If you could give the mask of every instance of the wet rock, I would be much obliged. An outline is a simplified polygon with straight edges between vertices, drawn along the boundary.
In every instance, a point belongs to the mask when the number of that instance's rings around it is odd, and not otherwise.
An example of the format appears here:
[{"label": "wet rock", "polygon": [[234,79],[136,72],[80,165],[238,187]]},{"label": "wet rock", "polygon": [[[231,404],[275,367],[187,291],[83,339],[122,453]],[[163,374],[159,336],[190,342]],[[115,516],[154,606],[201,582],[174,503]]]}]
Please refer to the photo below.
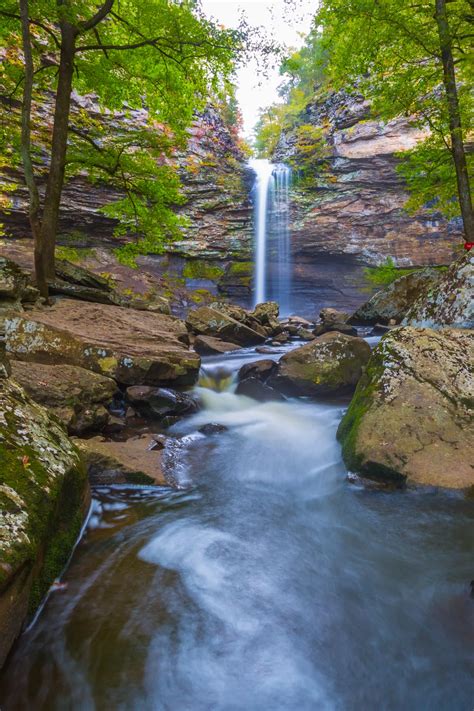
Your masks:
[{"label": "wet rock", "polygon": [[63,424],[69,433],[78,435],[93,430],[100,430],[108,423],[109,415],[106,407],[117,393],[117,385],[112,379],[75,366],[63,365],[52,365],[12,361],[12,376],[25,390],[32,399],[48,408]]},{"label": "wet rock", "polygon": [[283,344],[288,342],[290,337],[288,332],[283,331],[283,332],[273,337],[272,342],[278,345]]},{"label": "wet rock", "polygon": [[235,390],[236,394],[246,396],[261,402],[276,401],[284,401],[285,397],[278,391],[257,377],[250,377],[239,382]]},{"label": "wet rock", "polygon": [[453,263],[447,271],[441,273],[437,280],[429,283],[426,291],[421,294],[406,314],[403,324],[407,325],[437,328],[448,326],[459,328],[474,328],[474,257],[471,252],[467,252],[462,258]]},{"label": "wet rock", "polygon": [[275,350],[275,348],[268,346],[260,346],[255,348],[255,351],[260,354],[273,354],[278,351]]},{"label": "wet rock", "polygon": [[60,573],[67,561],[80,530],[90,499],[86,473],[78,452],[60,425],[44,408],[31,400],[20,386],[10,378],[2,381],[0,389],[0,667],[26,621],[30,619],[53,581]]},{"label": "wet rock", "polygon": [[227,426],[217,423],[207,423],[198,429],[199,432],[207,436],[215,434],[219,434],[224,432],[228,430]]},{"label": "wet rock", "polygon": [[358,331],[352,326],[347,323],[350,315],[345,312],[331,308],[323,308],[320,313],[320,323],[313,329],[313,335],[317,337],[325,333],[335,331],[343,333],[347,335],[356,336]]},{"label": "wet rock", "polygon": [[377,323],[378,324],[375,324],[369,335],[374,336],[383,335],[388,332],[393,328],[394,328],[394,324],[388,325],[381,324]]},{"label": "wet rock", "polygon": [[255,345],[261,343],[265,340],[265,334],[256,331],[224,312],[210,307],[202,307],[189,312],[186,321],[186,325],[191,332],[198,335],[211,336],[242,346],[246,346]]},{"label": "wet rock", "polygon": [[165,448],[168,437],[163,434],[160,433],[156,434],[151,434],[152,440],[148,448],[152,451],[156,449],[161,450]]},{"label": "wet rock", "polygon": [[368,478],[377,480],[465,489],[474,486],[474,473],[471,456],[474,449],[474,430],[472,412],[474,400],[474,379],[472,368],[474,361],[474,335],[472,331],[452,329],[435,330],[399,327],[384,336],[373,353],[366,370],[360,381],[349,408],[340,425],[338,432],[346,465],[350,470]]},{"label": "wet rock", "polygon": [[197,380],[200,363],[199,355],[187,348],[183,342],[189,337],[182,321],[166,315],[144,312],[138,317],[132,309],[61,299],[51,308],[29,312],[25,317],[13,316],[6,320],[5,325],[7,354],[18,360],[76,365],[110,377],[126,385],[138,384],[161,385],[175,384],[190,385]]},{"label": "wet rock", "polygon": [[414,303],[434,284],[438,281],[441,275],[440,270],[427,268],[403,276],[397,279],[384,289],[375,294],[350,317],[349,323],[363,325],[388,324],[392,318],[397,324],[402,320]]},{"label": "wet rock", "polygon": [[307,329],[299,327],[296,334],[298,338],[309,341],[314,340],[315,336],[312,332]]},{"label": "wet rock", "polygon": [[233,343],[230,343],[211,336],[202,336],[200,335],[195,338],[193,346],[195,351],[201,355],[210,355],[224,353],[239,350],[241,347]]},{"label": "wet rock", "polygon": [[245,364],[241,367],[238,373],[238,380],[241,381],[251,377],[257,377],[262,380],[265,380],[277,370],[277,364],[275,361],[268,359],[263,359]]},{"label": "wet rock", "polygon": [[238,378],[239,382],[235,392],[241,395],[245,395],[259,401],[280,401],[286,399],[268,383],[270,376],[275,373],[278,367],[276,362],[272,360],[259,360],[254,362],[248,363],[241,367],[238,374]]},{"label": "wet rock", "polygon": [[210,304],[212,308],[232,318],[236,321],[246,326],[252,330],[262,335],[266,335],[268,329],[260,323],[260,320],[255,317],[254,313],[236,304],[225,302],[214,302]]},{"label": "wet rock", "polygon": [[344,393],[354,389],[370,356],[370,346],[362,339],[349,336],[336,332],[329,332],[309,343],[286,354],[279,360],[277,372],[269,379],[268,384],[286,394],[315,396]]},{"label": "wet rock", "polygon": [[198,409],[198,405],[195,399],[185,393],[178,392],[167,388],[156,388],[149,386],[132,386],[126,389],[126,396],[136,410],[142,415],[146,417],[156,417],[161,418],[171,416],[177,416],[179,417],[195,413]]},{"label": "wet rock", "polygon": [[161,452],[149,448],[155,440],[151,435],[145,435],[128,439],[124,441],[109,441],[99,436],[88,439],[78,439],[74,442],[80,450],[86,463],[91,483],[96,485],[111,484],[149,484],[166,485],[161,464]]}]

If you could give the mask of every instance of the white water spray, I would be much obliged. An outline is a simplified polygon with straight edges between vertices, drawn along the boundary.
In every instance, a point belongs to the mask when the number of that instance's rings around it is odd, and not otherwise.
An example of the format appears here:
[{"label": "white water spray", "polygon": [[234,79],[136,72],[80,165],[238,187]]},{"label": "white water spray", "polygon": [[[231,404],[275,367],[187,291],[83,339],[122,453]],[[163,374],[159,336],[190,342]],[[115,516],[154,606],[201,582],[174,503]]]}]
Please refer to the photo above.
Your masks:
[{"label": "white water spray", "polygon": [[[279,303],[281,313],[289,313],[291,281],[291,265],[289,219],[289,192],[291,176],[291,170],[283,164],[272,164],[266,159],[255,159],[249,163],[256,174],[254,189],[255,223],[255,270],[254,274],[255,296],[255,305],[271,298]],[[272,269],[268,270],[271,263]]]},{"label": "white water spray", "polygon": [[274,166],[266,159],[256,159],[249,162],[256,175],[254,190],[255,220],[255,241],[256,245],[255,254],[255,304],[265,301],[266,297],[266,259],[267,214],[268,196],[272,179],[272,174]]}]

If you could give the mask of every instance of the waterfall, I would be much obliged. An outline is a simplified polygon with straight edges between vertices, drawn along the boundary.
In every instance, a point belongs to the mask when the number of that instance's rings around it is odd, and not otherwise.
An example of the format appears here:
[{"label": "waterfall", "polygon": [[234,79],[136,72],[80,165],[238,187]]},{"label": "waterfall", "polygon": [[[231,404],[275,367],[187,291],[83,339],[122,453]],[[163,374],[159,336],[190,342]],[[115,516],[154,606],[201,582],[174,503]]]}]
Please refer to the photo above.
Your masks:
[{"label": "waterfall", "polygon": [[290,308],[291,266],[289,219],[289,193],[291,178],[291,169],[283,164],[273,164],[266,159],[253,159],[250,164],[256,175],[253,191],[254,204],[255,264],[254,272],[255,304],[271,299],[279,302],[281,314],[288,313]]}]

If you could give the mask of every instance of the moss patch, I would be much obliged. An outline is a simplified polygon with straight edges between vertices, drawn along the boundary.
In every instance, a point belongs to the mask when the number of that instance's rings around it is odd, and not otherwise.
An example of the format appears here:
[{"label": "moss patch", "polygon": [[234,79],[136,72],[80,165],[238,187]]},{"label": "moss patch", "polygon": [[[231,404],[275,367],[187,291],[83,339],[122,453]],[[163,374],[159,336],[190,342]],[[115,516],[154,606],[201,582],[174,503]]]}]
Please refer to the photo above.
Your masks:
[{"label": "moss patch", "polygon": [[224,268],[214,263],[197,259],[195,260],[187,260],[182,273],[183,277],[187,279],[207,279],[213,281],[217,281],[224,273]]}]

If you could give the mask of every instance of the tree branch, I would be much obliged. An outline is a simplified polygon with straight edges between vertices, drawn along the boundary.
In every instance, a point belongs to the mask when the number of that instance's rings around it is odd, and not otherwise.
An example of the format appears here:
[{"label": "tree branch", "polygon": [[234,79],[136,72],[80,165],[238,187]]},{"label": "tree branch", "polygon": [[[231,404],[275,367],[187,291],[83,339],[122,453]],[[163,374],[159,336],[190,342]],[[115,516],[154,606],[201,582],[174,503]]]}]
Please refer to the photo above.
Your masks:
[{"label": "tree branch", "polygon": [[78,24],[78,32],[85,32],[94,28],[109,14],[113,6],[114,0],[106,0],[96,13],[88,20],[82,22]]}]

